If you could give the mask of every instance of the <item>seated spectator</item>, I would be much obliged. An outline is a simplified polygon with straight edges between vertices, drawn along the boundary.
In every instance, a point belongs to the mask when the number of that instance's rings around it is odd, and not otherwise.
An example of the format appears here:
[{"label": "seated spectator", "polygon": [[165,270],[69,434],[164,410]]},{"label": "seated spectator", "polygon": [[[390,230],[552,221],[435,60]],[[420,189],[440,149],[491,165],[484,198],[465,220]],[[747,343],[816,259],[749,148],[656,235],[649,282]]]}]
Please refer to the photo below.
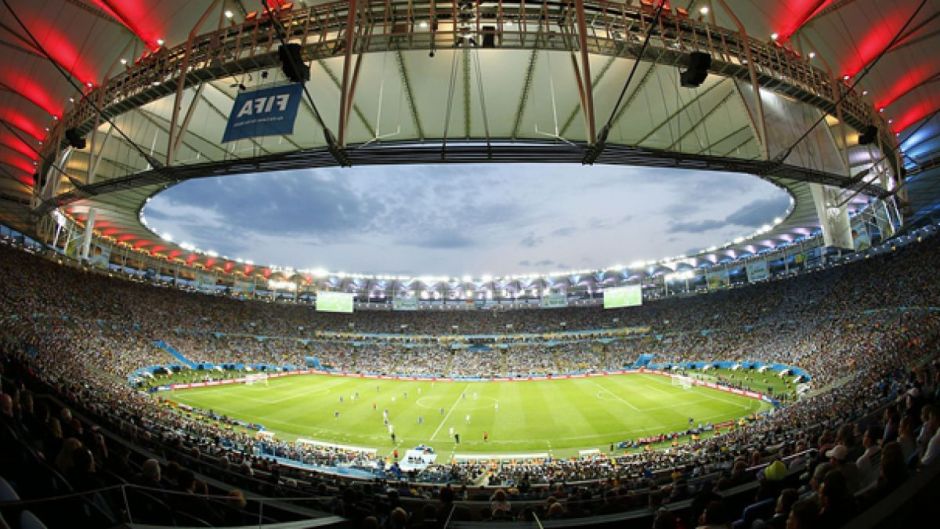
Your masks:
[{"label": "seated spectator", "polygon": [[820,491],[819,526],[824,527],[840,527],[854,517],[857,513],[855,501],[848,487],[844,474],[838,469],[834,469],[827,474]]}]

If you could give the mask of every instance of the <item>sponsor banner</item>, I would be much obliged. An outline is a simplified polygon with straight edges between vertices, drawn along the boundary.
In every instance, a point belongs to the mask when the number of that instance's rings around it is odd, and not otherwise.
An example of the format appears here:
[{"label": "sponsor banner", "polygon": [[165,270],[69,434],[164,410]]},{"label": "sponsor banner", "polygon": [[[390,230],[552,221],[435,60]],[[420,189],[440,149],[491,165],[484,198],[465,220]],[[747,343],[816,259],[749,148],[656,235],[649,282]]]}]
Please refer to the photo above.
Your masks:
[{"label": "sponsor banner", "polygon": [[242,91],[236,96],[222,139],[222,143],[248,138],[276,135],[292,135],[296,117],[303,91],[303,84],[292,83],[285,85],[250,91]]},{"label": "sponsor banner", "polygon": [[567,307],[568,304],[567,299],[567,295],[563,293],[548,293],[540,297],[540,308],[560,308]]},{"label": "sponsor banner", "polygon": [[769,276],[769,269],[766,260],[760,259],[762,260],[752,261],[747,263],[746,268],[747,277],[749,282],[756,282],[766,280]]},{"label": "sponsor banner", "polygon": [[396,298],[398,297],[392,299],[392,307],[393,311],[418,311],[418,302],[417,298],[412,297],[402,298]]},{"label": "sponsor banner", "polygon": [[706,279],[708,290],[715,290],[728,287],[730,284],[730,275],[729,270],[726,268],[721,270],[713,272],[706,272]]}]

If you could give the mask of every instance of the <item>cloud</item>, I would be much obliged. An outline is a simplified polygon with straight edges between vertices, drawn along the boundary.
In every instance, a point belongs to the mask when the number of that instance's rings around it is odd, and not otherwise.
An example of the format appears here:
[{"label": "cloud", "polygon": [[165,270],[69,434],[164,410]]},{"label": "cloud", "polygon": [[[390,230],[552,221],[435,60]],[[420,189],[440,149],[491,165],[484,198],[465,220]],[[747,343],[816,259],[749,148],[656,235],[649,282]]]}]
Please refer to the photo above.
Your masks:
[{"label": "cloud", "polygon": [[544,239],[540,236],[536,236],[530,232],[524,237],[520,240],[520,244],[525,247],[531,248],[542,244]]},{"label": "cloud", "polygon": [[551,235],[555,237],[567,237],[575,234],[579,230],[575,227],[571,226],[566,226],[568,227],[564,227],[556,229],[551,232]]},{"label": "cloud", "polygon": [[769,223],[776,217],[781,215],[786,209],[789,203],[789,195],[781,195],[773,197],[757,199],[741,207],[729,215],[723,220],[710,219],[697,221],[677,222],[671,222],[667,231],[671,233],[702,233],[730,226],[740,226],[748,228],[756,228]]},{"label": "cloud", "polygon": [[668,230],[669,233],[701,233],[725,227],[729,224],[725,221],[711,220],[703,220],[699,221],[679,222],[670,223]]},{"label": "cloud", "polygon": [[756,200],[742,207],[727,217],[726,221],[730,224],[755,228],[771,222],[775,217],[780,216],[783,211],[785,211],[789,204],[789,195],[780,195],[778,196]]},{"label": "cloud", "polygon": [[478,244],[474,240],[460,233],[449,231],[439,231],[434,233],[429,233],[418,238],[401,240],[399,242],[406,245],[430,249],[456,249],[472,247]]}]

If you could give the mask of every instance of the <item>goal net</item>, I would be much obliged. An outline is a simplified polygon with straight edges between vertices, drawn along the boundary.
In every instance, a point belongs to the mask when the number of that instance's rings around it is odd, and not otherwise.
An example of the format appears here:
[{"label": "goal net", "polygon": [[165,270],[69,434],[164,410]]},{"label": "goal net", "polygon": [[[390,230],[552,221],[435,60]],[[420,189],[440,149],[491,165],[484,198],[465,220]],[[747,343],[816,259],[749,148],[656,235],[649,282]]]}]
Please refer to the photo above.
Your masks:
[{"label": "goal net", "polygon": [[693,380],[691,377],[676,375],[671,376],[672,385],[684,389],[689,389],[693,387]]},{"label": "goal net", "polygon": [[249,385],[258,384],[262,384],[267,385],[268,381],[268,374],[249,374],[244,377],[245,384]]}]

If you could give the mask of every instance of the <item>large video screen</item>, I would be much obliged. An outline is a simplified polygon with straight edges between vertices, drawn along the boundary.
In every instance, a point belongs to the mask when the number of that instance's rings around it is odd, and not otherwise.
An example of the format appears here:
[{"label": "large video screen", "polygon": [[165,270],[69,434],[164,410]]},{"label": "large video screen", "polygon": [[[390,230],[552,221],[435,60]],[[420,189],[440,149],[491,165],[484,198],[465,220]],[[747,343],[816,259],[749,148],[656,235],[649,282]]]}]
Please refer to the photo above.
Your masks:
[{"label": "large video screen", "polygon": [[627,286],[603,289],[604,299],[604,308],[607,309],[642,305],[642,291],[640,285],[629,285]]},{"label": "large video screen", "polygon": [[333,292],[325,291],[317,292],[316,307],[316,311],[329,312],[352,313],[354,305],[354,294],[350,293]]}]

